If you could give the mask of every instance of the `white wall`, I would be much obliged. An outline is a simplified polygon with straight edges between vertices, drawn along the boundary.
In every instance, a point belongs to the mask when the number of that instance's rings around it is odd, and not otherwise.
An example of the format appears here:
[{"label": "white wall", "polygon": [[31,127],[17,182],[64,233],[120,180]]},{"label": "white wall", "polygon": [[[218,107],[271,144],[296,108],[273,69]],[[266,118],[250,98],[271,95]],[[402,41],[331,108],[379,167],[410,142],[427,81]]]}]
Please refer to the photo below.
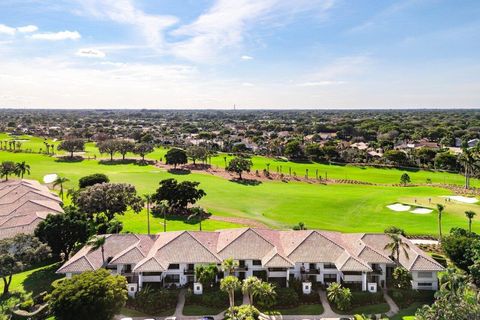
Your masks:
[{"label": "white wall", "polygon": [[[436,271],[432,272],[430,277],[421,277],[419,276],[424,272],[415,271],[414,271],[410,274],[412,274],[412,287],[413,289],[424,290],[438,290],[438,278],[437,273]],[[432,283],[432,285],[430,286],[419,286],[419,283]],[[425,272],[429,272],[427,271],[423,271]]]}]

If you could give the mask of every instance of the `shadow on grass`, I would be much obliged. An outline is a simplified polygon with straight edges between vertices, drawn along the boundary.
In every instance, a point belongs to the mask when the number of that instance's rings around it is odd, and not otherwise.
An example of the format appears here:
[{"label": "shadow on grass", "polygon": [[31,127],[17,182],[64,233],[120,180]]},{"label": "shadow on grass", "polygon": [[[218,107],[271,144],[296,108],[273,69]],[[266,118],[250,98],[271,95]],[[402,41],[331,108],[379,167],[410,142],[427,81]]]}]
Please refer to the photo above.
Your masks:
[{"label": "shadow on grass", "polygon": [[[167,231],[168,229],[168,222],[171,221],[179,221],[185,223],[185,224],[194,225],[198,224],[201,220],[197,218],[193,219],[188,219],[188,215],[168,215],[166,216],[167,224]],[[202,219],[202,221],[204,221],[208,219],[211,215],[211,213],[206,213]],[[163,216],[159,215],[155,215],[156,218],[160,218],[163,222]]]},{"label": "shadow on grass", "polygon": [[262,182],[258,180],[250,179],[244,179],[234,178],[236,179],[232,179],[229,181],[236,183],[249,186],[256,186],[261,184]]},{"label": "shadow on grass", "polygon": [[62,263],[56,263],[48,267],[34,272],[28,276],[26,278],[23,283],[23,286],[26,292],[32,292],[32,295],[34,296],[44,291],[50,291],[52,282],[63,277],[63,275],[55,273],[58,269]]},{"label": "shadow on grass", "polygon": [[190,170],[208,170],[212,166],[208,164],[196,163],[198,164],[188,164],[182,167],[185,169]]},{"label": "shadow on grass", "polygon": [[76,163],[81,162],[85,159],[83,157],[79,156],[69,157],[71,156],[64,156],[60,157],[57,157],[55,160],[55,162],[70,163]]},{"label": "shadow on grass", "polygon": [[180,169],[176,168],[178,169],[169,169],[168,172],[169,173],[176,175],[187,175],[191,173],[191,171],[187,169]]}]

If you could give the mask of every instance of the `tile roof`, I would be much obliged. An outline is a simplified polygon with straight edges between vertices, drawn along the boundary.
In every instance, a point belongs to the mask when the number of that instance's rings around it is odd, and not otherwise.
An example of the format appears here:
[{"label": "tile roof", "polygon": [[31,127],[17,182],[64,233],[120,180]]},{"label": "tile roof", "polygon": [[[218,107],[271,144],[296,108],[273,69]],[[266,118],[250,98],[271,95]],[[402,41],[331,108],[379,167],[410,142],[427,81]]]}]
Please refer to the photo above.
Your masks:
[{"label": "tile roof", "polygon": [[11,180],[0,182],[0,239],[11,237],[19,233],[33,233],[37,225],[49,214],[56,214],[63,213],[63,209],[60,205],[61,201],[58,196],[49,191],[48,187],[41,185],[38,181],[30,180]]},{"label": "tile roof", "polygon": [[[346,234],[315,230],[287,231],[264,229],[240,228],[206,232],[178,231],[162,233],[152,236],[128,234],[106,235],[105,256],[111,264],[133,264],[135,272],[160,272],[168,269],[169,264],[186,263],[219,263],[223,260],[231,257],[237,260],[262,260],[262,267],[293,267],[295,263],[334,263],[340,271],[372,271],[371,264],[376,263],[394,264],[384,247],[390,240],[386,234]],[[85,246],[60,268],[58,272],[77,272],[100,268],[102,264],[101,250],[92,251],[89,246]],[[401,254],[400,263],[410,271],[418,270],[433,271],[444,270],[441,266],[407,239],[402,238],[408,245],[408,258]]]}]

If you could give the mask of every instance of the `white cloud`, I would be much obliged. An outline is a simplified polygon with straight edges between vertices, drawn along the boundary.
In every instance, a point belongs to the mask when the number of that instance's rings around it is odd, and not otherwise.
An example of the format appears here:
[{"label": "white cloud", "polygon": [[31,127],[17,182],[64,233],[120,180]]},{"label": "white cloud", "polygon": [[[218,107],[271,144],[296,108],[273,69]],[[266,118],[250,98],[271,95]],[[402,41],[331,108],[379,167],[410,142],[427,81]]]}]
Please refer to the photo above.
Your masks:
[{"label": "white cloud", "polygon": [[246,55],[242,55],[241,58],[243,60],[252,60],[255,59],[251,56]]},{"label": "white cloud", "polygon": [[16,29],[3,24],[0,24],[0,34],[4,34],[13,36],[14,34],[15,36]]},{"label": "white cloud", "polygon": [[244,82],[243,81],[242,86],[247,87],[252,87],[255,85],[252,83],[248,82]]},{"label": "white cloud", "polygon": [[175,24],[178,22],[178,18],[168,15],[155,15],[147,14],[143,11],[135,7],[135,2],[131,0],[104,0],[100,1],[94,0],[77,0],[82,6],[86,14],[93,16],[99,19],[107,19],[119,23],[133,25],[139,29],[150,45],[159,45],[163,43],[163,37],[162,30]]},{"label": "white cloud", "polygon": [[[205,62],[217,61],[221,53],[225,50],[239,48],[245,39],[247,32],[255,26],[277,25],[271,21],[286,21],[285,17],[311,9],[316,11],[325,12],[333,6],[333,0],[300,0],[296,1],[286,0],[216,0],[212,7],[191,23],[180,27],[172,32],[173,36],[187,37],[188,38],[171,44],[171,52],[176,56],[194,61]],[[261,23],[268,20],[270,23]]]},{"label": "white cloud", "polygon": [[31,37],[32,39],[41,40],[53,41],[72,40],[77,40],[81,38],[81,36],[79,32],[75,31],[71,31],[65,30],[67,31],[63,31],[52,33],[37,33],[32,35]]},{"label": "white cloud", "polygon": [[25,26],[19,27],[16,29],[21,33],[30,33],[38,31],[38,27],[34,25],[29,25]]},{"label": "white cloud", "polygon": [[105,52],[102,51],[97,49],[89,48],[82,48],[84,49],[79,49],[76,53],[77,56],[85,57],[98,58],[103,58],[106,56]]}]

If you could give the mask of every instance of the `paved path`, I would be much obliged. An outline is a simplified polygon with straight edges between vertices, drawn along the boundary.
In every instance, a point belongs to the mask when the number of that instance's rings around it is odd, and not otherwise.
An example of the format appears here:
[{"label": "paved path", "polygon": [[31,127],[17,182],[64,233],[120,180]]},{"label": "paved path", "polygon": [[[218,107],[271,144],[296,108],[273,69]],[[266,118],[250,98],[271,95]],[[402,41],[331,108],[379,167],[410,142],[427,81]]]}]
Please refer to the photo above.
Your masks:
[{"label": "paved path", "polygon": [[399,308],[390,296],[384,290],[384,298],[385,300],[388,304],[390,308],[389,312],[386,313],[388,317],[392,317],[393,316],[397,313],[399,312]]},{"label": "paved path", "polygon": [[410,241],[414,244],[419,245],[417,244],[434,245],[438,245],[439,243],[439,241],[438,240],[424,239],[410,239]]}]

